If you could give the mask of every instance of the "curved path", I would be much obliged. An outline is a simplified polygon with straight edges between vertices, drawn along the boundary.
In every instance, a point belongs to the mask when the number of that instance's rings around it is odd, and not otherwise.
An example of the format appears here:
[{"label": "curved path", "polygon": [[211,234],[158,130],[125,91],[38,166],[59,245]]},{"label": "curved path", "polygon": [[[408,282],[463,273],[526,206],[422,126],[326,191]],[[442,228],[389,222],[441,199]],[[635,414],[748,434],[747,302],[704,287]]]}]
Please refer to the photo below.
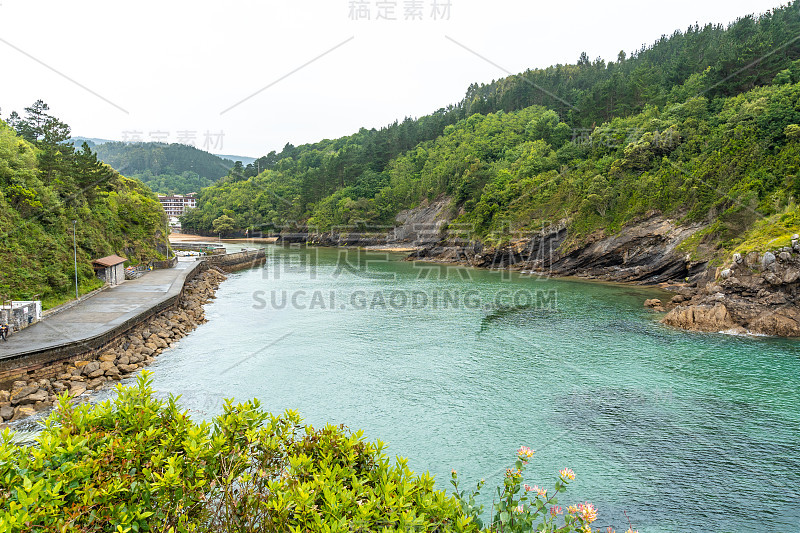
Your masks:
[{"label": "curved path", "polygon": [[180,295],[187,277],[193,276],[202,262],[178,262],[174,268],[150,271],[139,279],[125,281],[121,285],[110,288],[76,304],[71,308],[44,319],[10,336],[7,342],[0,341],[0,373],[31,364],[42,363],[43,359],[55,356],[68,356],[76,349],[86,350],[94,349],[108,340],[109,336],[115,336],[125,331],[147,317],[173,304]]}]

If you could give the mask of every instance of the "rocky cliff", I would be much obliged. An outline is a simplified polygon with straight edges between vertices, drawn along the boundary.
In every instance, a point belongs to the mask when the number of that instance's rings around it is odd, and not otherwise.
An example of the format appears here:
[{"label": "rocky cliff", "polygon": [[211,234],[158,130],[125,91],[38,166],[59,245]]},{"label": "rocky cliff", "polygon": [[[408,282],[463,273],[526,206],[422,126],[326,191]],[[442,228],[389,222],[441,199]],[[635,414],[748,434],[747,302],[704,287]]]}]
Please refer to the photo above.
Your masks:
[{"label": "rocky cliff", "polygon": [[791,246],[760,254],[754,251],[744,256],[735,254],[730,265],[717,271],[715,279],[698,288],[693,297],[670,311],[663,320],[665,324],[685,329],[710,332],[719,331],[796,337],[800,335],[800,312],[798,294],[800,283],[800,237],[794,235]]},{"label": "rocky cliff", "polygon": [[682,226],[658,214],[653,214],[627,226],[617,233],[608,235],[599,232],[577,242],[571,242],[568,221],[563,221],[528,235],[522,235],[508,244],[496,247],[487,246],[478,241],[460,239],[444,233],[436,244],[424,244],[413,254],[412,258],[436,261],[457,262],[471,266],[487,268],[508,268],[557,276],[573,276],[649,284],[696,281],[706,275],[706,263],[694,261],[678,250],[678,246],[702,227],[702,225]]}]

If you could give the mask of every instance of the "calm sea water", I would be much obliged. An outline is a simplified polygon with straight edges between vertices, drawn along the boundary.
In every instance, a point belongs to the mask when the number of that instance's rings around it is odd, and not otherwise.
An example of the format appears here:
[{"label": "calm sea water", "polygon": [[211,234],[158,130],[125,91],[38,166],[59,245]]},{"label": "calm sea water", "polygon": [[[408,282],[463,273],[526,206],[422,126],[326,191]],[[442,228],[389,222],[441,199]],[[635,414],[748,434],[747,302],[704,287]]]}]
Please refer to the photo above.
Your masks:
[{"label": "calm sea water", "polygon": [[258,399],[272,413],[294,408],[315,427],[329,422],[363,430],[367,438],[387,441],[390,454],[409,457],[412,469],[434,473],[441,489],[449,489],[450,470],[456,468],[465,486],[486,477],[486,504],[521,444],[537,450],[525,481],[550,486],[559,468],[572,467],[578,476],[560,503],[591,501],[600,509],[597,525],[627,529],[625,512],[639,532],[718,531],[800,531],[800,343],[786,340],[679,332],[658,324],[657,316],[641,308],[644,298],[660,295],[649,289],[401,262],[398,256],[343,250],[269,247],[266,267],[233,274],[206,308],[208,321],[152,366],[157,391],[183,395],[183,405],[204,419],[220,412],[223,398]]}]

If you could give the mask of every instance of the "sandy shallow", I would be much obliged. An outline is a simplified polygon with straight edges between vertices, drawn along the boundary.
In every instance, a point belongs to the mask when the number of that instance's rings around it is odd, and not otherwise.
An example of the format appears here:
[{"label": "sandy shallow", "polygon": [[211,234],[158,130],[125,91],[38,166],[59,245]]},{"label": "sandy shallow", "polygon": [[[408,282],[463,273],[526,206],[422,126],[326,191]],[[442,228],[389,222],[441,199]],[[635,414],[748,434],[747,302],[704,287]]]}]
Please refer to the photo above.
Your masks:
[{"label": "sandy shallow", "polygon": [[171,233],[169,236],[169,241],[178,243],[195,242],[207,242],[212,243],[219,242],[242,243],[266,243],[268,244],[277,242],[277,237],[241,239],[221,239],[213,237],[178,233]]}]

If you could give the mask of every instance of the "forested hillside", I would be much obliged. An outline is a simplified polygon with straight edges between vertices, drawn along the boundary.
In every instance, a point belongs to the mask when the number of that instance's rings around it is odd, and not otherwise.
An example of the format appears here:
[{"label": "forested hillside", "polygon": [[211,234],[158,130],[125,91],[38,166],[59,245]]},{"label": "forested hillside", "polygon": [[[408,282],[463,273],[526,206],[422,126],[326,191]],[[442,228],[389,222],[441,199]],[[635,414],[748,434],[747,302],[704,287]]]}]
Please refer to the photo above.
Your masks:
[{"label": "forested hillside", "polygon": [[124,175],[141,180],[155,192],[185,194],[191,192],[198,192],[202,188],[212,184],[225,175],[234,166],[234,162],[217,156],[188,145],[175,143],[169,144],[153,142],[130,143],[122,142],[107,142],[94,147],[100,159]]},{"label": "forested hillside", "polygon": [[203,192],[199,208],[184,216],[184,227],[209,232],[220,215],[231,217],[235,228],[276,229],[290,225],[306,225],[317,231],[348,224],[391,224],[397,212],[443,194],[452,198],[454,213],[484,238],[501,239],[503,231],[539,227],[544,223],[568,219],[576,236],[598,229],[613,231],[636,216],[655,209],[688,220],[706,220],[714,224],[703,239],[728,248],[757,222],[769,225],[764,218],[793,213],[780,224],[794,227],[795,199],[800,191],[797,175],[800,79],[800,1],[758,17],[745,17],[725,28],[721,26],[689,27],[627,57],[621,52],[616,62],[589,61],[585,53],[576,65],[562,65],[527,72],[485,85],[471,85],[463,102],[416,120],[407,119],[378,130],[362,130],[351,136],[298,147],[287,145],[279,155],[273,152]]},{"label": "forested hillside", "polygon": [[165,258],[168,246],[165,234],[166,217],[154,194],[137,180],[126,178],[98,160],[87,144],[79,151],[68,143],[69,127],[48,113],[47,105],[38,100],[22,117],[13,112],[6,123],[0,119],[0,297],[15,299],[27,299],[38,295],[48,306],[74,294],[73,245],[73,220],[75,228],[79,277],[82,293],[99,285],[91,266],[91,259],[117,253],[133,263]]}]

